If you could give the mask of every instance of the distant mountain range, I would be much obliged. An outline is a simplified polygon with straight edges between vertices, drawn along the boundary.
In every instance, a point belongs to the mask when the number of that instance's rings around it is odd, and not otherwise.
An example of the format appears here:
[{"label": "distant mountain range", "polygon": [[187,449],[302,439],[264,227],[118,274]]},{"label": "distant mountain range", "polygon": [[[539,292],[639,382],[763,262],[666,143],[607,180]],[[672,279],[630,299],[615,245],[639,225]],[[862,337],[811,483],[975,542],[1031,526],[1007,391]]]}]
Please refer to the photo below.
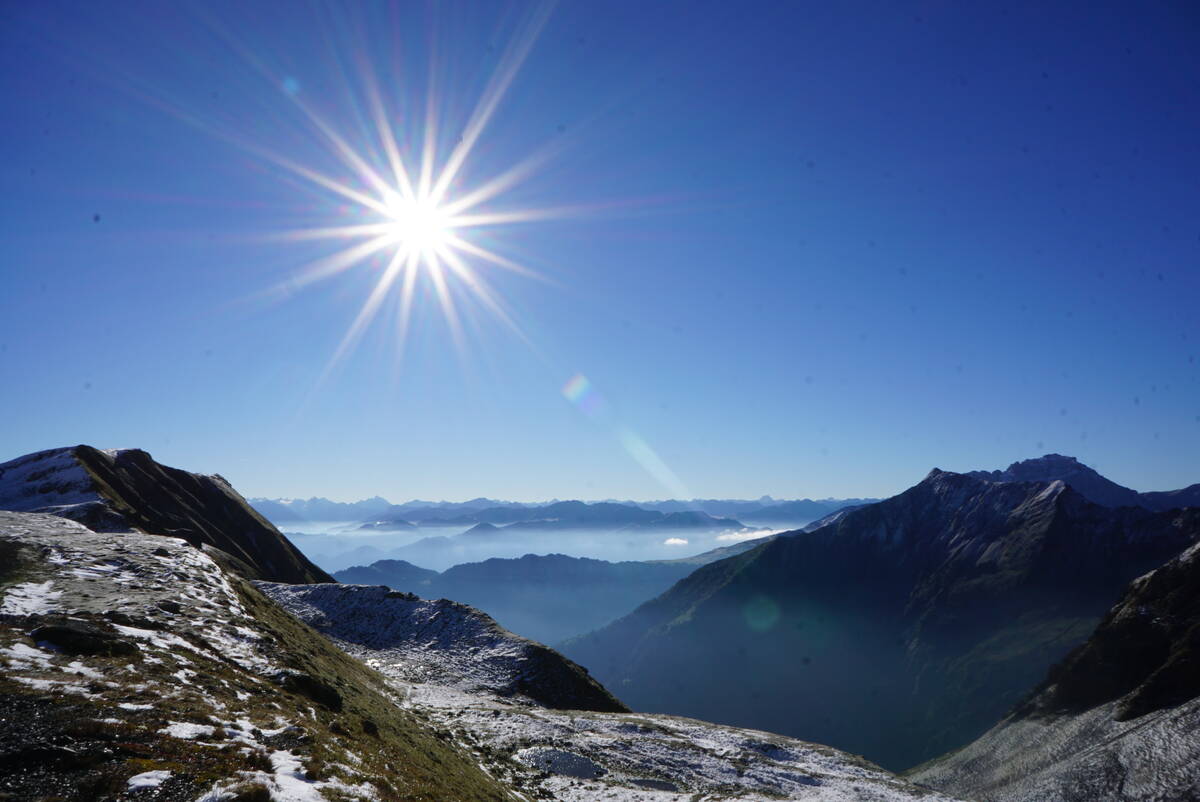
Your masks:
[{"label": "distant mountain range", "polygon": [[281,524],[304,522],[352,522],[363,521],[383,513],[393,507],[387,500],[377,496],[355,502],[336,502],[320,497],[314,497],[307,499],[280,499],[252,498],[248,501],[253,507],[274,523]]},{"label": "distant mountain range", "polygon": [[[280,525],[308,522],[359,522],[365,530],[406,530],[415,526],[468,526],[476,523],[507,524],[562,520],[573,526],[581,526],[592,520],[596,525],[652,523],[665,517],[680,523],[682,528],[705,524],[711,519],[743,520],[769,525],[803,525],[841,508],[872,502],[876,499],[807,499],[779,502],[766,495],[756,500],[721,500],[713,499],[649,501],[607,501],[587,503],[575,500],[527,503],[478,498],[463,502],[436,502],[414,501],[393,505],[378,497],[351,503],[333,502],[319,497],[305,500],[254,498],[249,502],[267,518]],[[640,513],[655,513],[651,517]]]},{"label": "distant mountain range", "polygon": [[[1200,536],[1194,518],[1137,506],[1113,509],[1093,502],[1057,476],[1068,470],[1073,481],[1094,478],[1073,460],[1050,455],[995,474],[954,474],[934,469],[924,481],[893,498],[836,514],[826,525],[780,536],[745,553],[704,566],[634,612],[599,631],[563,644],[564,652],[585,666],[635,708],[699,717],[782,732],[861,753],[886,766],[902,769],[965,743],[999,719],[1053,663],[1085,639],[1126,582],[1174,555]],[[1037,481],[1011,481],[1015,475],[1043,477]]]}]

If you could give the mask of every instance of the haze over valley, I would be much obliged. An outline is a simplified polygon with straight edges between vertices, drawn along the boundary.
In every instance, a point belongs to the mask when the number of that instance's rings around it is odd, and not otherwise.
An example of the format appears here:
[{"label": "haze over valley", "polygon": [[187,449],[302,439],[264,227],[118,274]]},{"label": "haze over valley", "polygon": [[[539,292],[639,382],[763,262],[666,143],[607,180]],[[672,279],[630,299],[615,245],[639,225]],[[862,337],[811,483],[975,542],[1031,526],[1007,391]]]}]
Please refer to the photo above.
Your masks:
[{"label": "haze over valley", "polygon": [[[802,526],[842,508],[865,503],[866,499],[778,501],[765,497],[754,501],[708,500],[653,502],[600,502],[560,501],[532,504],[481,499],[458,503],[411,502],[394,506],[381,499],[339,504],[316,498],[301,502],[251,498],[250,503],[283,531],[313,560],[330,572],[383,559],[397,559],[439,571],[461,563],[503,557],[554,553],[612,561],[680,559]],[[301,514],[316,514],[324,517],[306,520]]]}]

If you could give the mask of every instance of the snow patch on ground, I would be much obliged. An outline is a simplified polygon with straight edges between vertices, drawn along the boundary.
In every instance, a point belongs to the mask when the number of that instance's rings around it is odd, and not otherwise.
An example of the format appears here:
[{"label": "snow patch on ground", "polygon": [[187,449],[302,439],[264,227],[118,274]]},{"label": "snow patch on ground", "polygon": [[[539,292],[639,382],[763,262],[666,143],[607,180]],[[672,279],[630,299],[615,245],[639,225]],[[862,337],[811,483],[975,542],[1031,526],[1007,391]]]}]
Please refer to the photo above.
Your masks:
[{"label": "snow patch on ground", "polygon": [[127,782],[128,790],[136,790],[146,788],[156,788],[172,776],[172,772],[165,770],[153,770],[136,775],[130,778]]},{"label": "snow patch on ground", "polygon": [[50,613],[56,610],[56,602],[62,596],[62,591],[52,590],[53,584],[52,580],[40,583],[29,582],[13,586],[6,592],[0,605],[0,615],[34,615]]},{"label": "snow patch on ground", "polygon": [[327,802],[331,797],[324,792],[331,791],[335,794],[332,798],[373,802],[379,798],[376,789],[368,783],[350,785],[337,779],[323,780],[309,780],[302,759],[289,750],[275,750],[269,755],[272,771],[242,772],[240,778],[234,783],[219,783],[196,802],[222,802],[230,798],[230,790],[238,785],[250,783],[260,784],[268,789],[272,802]]},{"label": "snow patch on ground", "polygon": [[172,737],[187,740],[205,737],[211,737],[215,732],[216,728],[211,725],[206,725],[183,722],[170,722],[167,727],[158,730],[159,733],[168,735]]}]

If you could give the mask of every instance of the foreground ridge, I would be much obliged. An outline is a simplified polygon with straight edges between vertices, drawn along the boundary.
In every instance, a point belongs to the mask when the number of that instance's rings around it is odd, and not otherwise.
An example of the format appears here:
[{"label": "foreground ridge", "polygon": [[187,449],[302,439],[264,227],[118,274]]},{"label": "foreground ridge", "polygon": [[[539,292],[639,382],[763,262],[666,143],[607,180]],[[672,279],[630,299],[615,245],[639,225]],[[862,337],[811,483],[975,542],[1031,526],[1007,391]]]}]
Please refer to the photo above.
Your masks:
[{"label": "foreground ridge", "polygon": [[[437,800],[532,799],[689,800],[702,793],[707,799],[946,800],[844,752],[773,735],[664,716],[599,711],[620,704],[578,668],[544,647],[509,634],[476,610],[450,602],[428,602],[380,588],[260,583],[260,590],[229,570],[226,555],[173,538],[139,533],[97,533],[62,517],[0,511],[0,784],[0,791],[20,800],[53,794],[67,800],[116,799]],[[355,659],[262,593],[289,600],[291,608],[338,636],[363,630]],[[589,704],[594,710],[555,710],[546,705]],[[364,619],[380,640],[365,637]]]}]

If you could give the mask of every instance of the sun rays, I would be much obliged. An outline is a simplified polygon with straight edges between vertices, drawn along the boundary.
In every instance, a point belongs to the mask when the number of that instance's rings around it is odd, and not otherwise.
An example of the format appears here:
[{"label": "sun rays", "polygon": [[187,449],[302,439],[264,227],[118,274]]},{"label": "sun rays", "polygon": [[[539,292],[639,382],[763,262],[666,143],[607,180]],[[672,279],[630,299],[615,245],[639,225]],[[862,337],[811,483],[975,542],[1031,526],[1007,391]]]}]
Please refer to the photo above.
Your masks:
[{"label": "sun rays", "polygon": [[[464,178],[484,134],[549,17],[550,6],[544,4],[528,15],[504,50],[479,97],[448,148],[442,107],[447,99],[431,77],[420,115],[396,113],[396,85],[403,85],[408,75],[380,74],[363,41],[353,48],[350,92],[367,124],[361,136],[353,137],[338,128],[309,103],[295,81],[271,73],[249,54],[244,55],[248,64],[280,87],[327,155],[340,166],[337,174],[306,164],[271,149],[249,144],[249,149],[313,191],[338,202],[349,223],[307,226],[286,232],[282,237],[293,242],[329,241],[336,249],[298,268],[284,283],[294,291],[352,270],[370,269],[378,276],[330,359],[325,375],[347,356],[387,302],[393,302],[397,311],[396,341],[402,351],[415,305],[427,298],[437,305],[455,343],[461,350],[468,304],[495,317],[528,343],[503,299],[489,284],[485,272],[500,270],[536,278],[539,274],[496,249],[499,228],[579,213],[578,207],[511,208],[502,205],[505,195],[531,177],[557,150],[550,145],[495,172],[490,179],[471,185]],[[230,37],[234,51],[243,51]]]}]

